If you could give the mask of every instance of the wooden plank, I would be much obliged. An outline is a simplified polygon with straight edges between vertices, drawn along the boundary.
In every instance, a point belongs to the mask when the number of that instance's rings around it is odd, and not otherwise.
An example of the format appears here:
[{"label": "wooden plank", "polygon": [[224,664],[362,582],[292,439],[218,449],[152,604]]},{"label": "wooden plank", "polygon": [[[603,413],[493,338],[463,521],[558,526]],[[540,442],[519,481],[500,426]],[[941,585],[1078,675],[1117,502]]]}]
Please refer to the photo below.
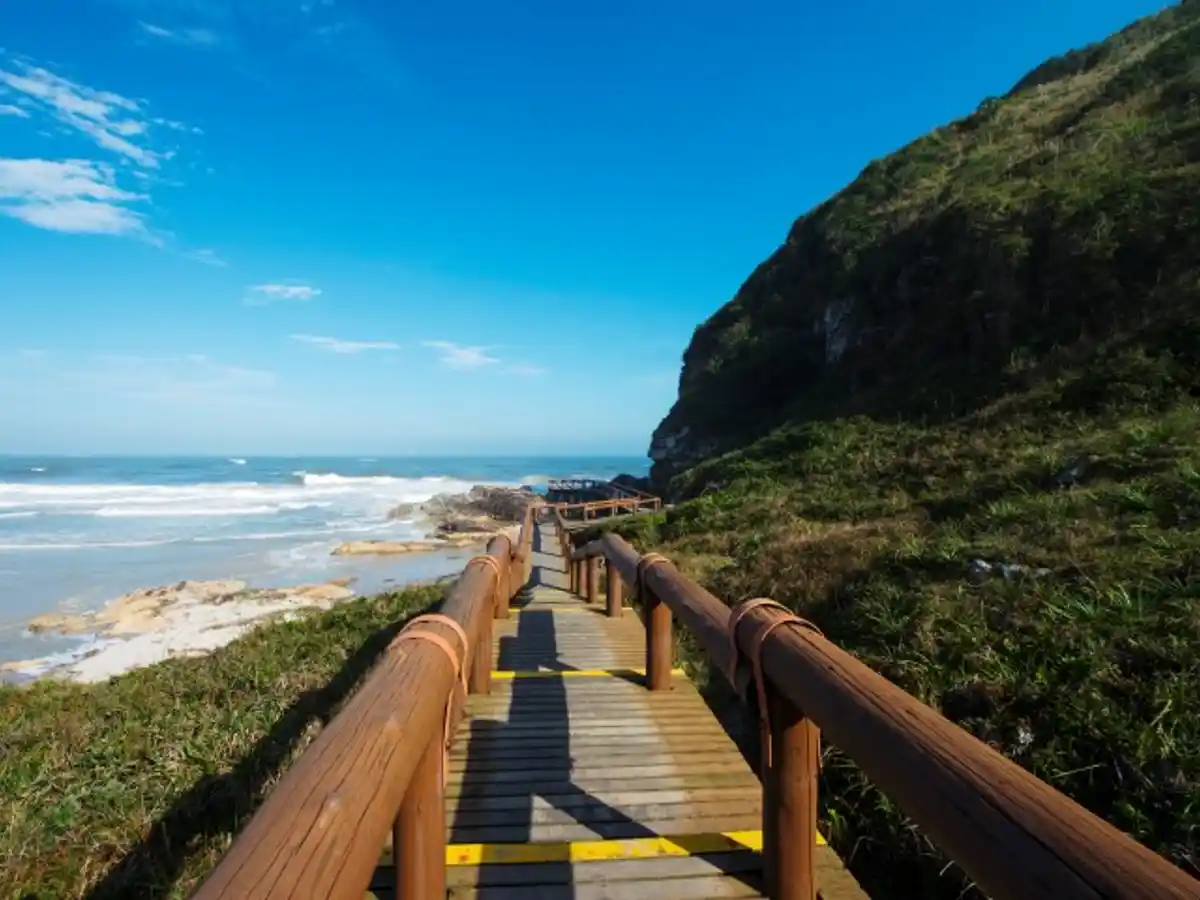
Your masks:
[{"label": "wooden plank", "polygon": [[721,742],[729,740],[729,735],[709,724],[698,723],[677,727],[670,734],[645,724],[635,724],[622,729],[610,729],[587,732],[578,729],[572,733],[561,732],[549,733],[542,731],[510,730],[509,726],[490,722],[484,723],[477,721],[469,733],[471,739],[456,742],[451,752],[452,757],[470,755],[472,745],[481,751],[514,748],[522,752],[537,752],[575,746],[590,748],[611,745],[614,735],[623,744],[643,746],[672,745],[682,742]]},{"label": "wooden plank", "polygon": [[669,779],[655,778],[595,778],[581,784],[578,778],[564,778],[560,775],[492,783],[451,781],[446,786],[447,803],[456,797],[482,797],[508,795],[544,795],[585,791],[594,795],[612,792],[655,790],[664,788],[686,790],[708,787],[743,787],[750,792],[760,790],[759,782],[753,773],[730,771],[713,773],[680,773]]},{"label": "wooden plank", "polygon": [[477,889],[463,887],[447,890],[447,900],[472,900],[485,897],[489,900],[646,900],[651,897],[668,897],[672,900],[715,900],[727,898],[750,898],[761,897],[759,880],[744,876],[702,876],[686,878],[635,880],[612,882],[587,881],[579,883],[540,884],[515,886],[489,886]]},{"label": "wooden plank", "polygon": [[[743,795],[733,800],[616,806],[587,795],[593,803],[564,810],[551,808],[531,809],[528,803],[520,809],[475,811],[458,809],[446,815],[446,823],[453,833],[460,830],[487,827],[529,828],[536,826],[582,824],[590,825],[623,821],[671,821],[693,819],[713,819],[726,815],[760,821],[762,803],[760,799]],[[453,837],[454,842],[461,842],[463,838]]]},{"label": "wooden plank", "polygon": [[609,805],[621,807],[656,804],[723,802],[736,802],[740,799],[760,796],[744,787],[735,785],[731,787],[703,786],[687,790],[653,787],[642,790],[615,791],[607,792],[600,798],[579,791],[531,796],[518,794],[455,798],[447,803],[448,813],[517,809],[528,810],[533,814],[546,810],[579,810],[581,815],[592,805]]},{"label": "wooden plank", "polygon": [[643,767],[653,773],[666,773],[662,777],[668,778],[675,774],[720,771],[740,771],[742,767],[723,754],[699,751],[685,756],[658,753],[643,760],[631,755],[609,759],[604,753],[586,757],[561,757],[546,761],[478,756],[453,761],[446,773],[447,779],[469,782],[473,779],[489,778],[523,780],[534,774],[542,776],[552,774],[560,777],[573,776],[586,779],[600,772],[617,775],[629,773]]},{"label": "wooden plank", "polygon": [[607,841],[648,838],[659,836],[707,834],[734,831],[753,830],[761,825],[761,816],[748,814],[739,816],[721,815],[708,818],[689,818],[665,820],[599,822],[587,825],[577,823],[516,826],[488,826],[454,829],[456,843],[479,844],[519,843],[524,844],[582,841],[601,839]]},{"label": "wooden plank", "polygon": [[[625,723],[610,721],[594,723],[578,723],[569,731],[560,733],[579,737],[620,739],[626,736],[641,735],[658,735],[668,738],[696,738],[707,735],[720,736],[724,734],[719,728],[700,719],[696,719],[657,727],[650,721]],[[545,725],[532,724],[527,727],[518,721],[502,723],[488,720],[474,720],[467,732],[470,741],[515,739],[524,738],[534,739],[547,734]]]},{"label": "wooden plank", "polygon": [[[677,766],[671,763],[641,766],[611,767],[601,764],[573,769],[570,773],[573,780],[582,787],[586,782],[602,778],[606,781],[618,781],[625,778],[651,779],[656,778],[668,779],[682,774],[697,775],[739,773],[746,772],[746,763],[742,760],[722,759],[711,762],[707,761]],[[478,781],[485,781],[496,784],[510,781],[521,782],[529,780],[531,776],[528,771],[500,769],[486,772],[458,771],[448,772],[448,782],[466,784]],[[568,773],[560,771],[552,773],[560,777]]]},{"label": "wooden plank", "polygon": [[453,888],[548,883],[558,880],[565,884],[661,879],[759,872],[762,857],[751,851],[732,851],[721,853],[633,860],[622,859],[576,863],[569,865],[541,866],[534,864],[455,866],[448,869],[448,886]]},{"label": "wooden plank", "polygon": [[642,709],[627,709],[624,715],[607,711],[599,711],[594,714],[585,713],[564,703],[549,705],[535,709],[517,709],[492,715],[474,715],[468,720],[469,726],[494,727],[525,726],[544,727],[551,731],[562,730],[564,734],[568,728],[585,728],[605,725],[622,726],[636,720],[651,727],[660,722],[663,727],[689,723],[712,723],[711,715],[705,715],[705,711],[684,708],[655,716]]},{"label": "wooden plank", "polygon": [[[533,741],[517,739],[486,742],[457,742],[449,754],[450,760],[464,760],[477,755],[493,758],[520,758],[536,756],[550,760],[560,757],[581,758],[589,755],[606,757],[610,753],[623,751],[627,754],[636,754],[669,748],[673,745],[661,735],[645,734],[622,738],[618,747],[614,748],[610,740],[603,738],[598,740],[584,739],[567,735],[548,735]],[[708,747],[723,746],[719,741],[707,738],[703,741],[689,741],[688,744],[701,744]]]}]

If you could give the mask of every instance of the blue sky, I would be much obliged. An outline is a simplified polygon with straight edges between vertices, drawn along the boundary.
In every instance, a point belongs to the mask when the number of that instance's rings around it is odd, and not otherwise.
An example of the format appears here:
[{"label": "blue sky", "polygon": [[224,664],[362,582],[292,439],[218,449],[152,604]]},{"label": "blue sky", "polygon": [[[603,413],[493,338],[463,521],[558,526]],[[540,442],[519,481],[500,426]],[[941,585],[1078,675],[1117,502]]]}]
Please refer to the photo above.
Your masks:
[{"label": "blue sky", "polygon": [[985,5],[954,0],[791,2],[448,2],[440,4],[353,0],[42,0],[0,6],[0,452],[400,453],[645,452],[650,432],[674,400],[681,355],[694,327],[732,296],[750,270],[781,242],[794,218],[852,180],[865,164],[1003,91],[1044,58],[1103,36],[1164,4],[1131,0],[1019,0]]}]

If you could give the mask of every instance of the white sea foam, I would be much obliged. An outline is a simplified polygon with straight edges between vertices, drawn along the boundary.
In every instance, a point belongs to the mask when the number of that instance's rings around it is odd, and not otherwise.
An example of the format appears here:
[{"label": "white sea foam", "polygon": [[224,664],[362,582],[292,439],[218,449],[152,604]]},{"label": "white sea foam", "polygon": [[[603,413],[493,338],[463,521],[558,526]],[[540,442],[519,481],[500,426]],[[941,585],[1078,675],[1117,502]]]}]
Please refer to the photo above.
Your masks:
[{"label": "white sea foam", "polygon": [[469,490],[473,483],[444,477],[404,478],[385,476],[358,477],[298,472],[299,484],[264,484],[253,482],[207,483],[180,486],[124,484],[46,484],[0,483],[0,511],[25,513],[43,511],[59,515],[133,516],[260,515],[279,511],[336,505],[368,510],[403,502],[420,502],[440,493],[457,493]]},{"label": "white sea foam", "polygon": [[179,543],[177,539],[169,540],[141,540],[84,542],[54,541],[44,542],[32,541],[20,543],[0,543],[0,552],[7,551],[54,551],[77,550],[144,548]]},{"label": "white sea foam", "polygon": [[233,517],[247,515],[269,515],[281,512],[281,506],[266,505],[256,506],[221,506],[193,507],[175,506],[167,510],[142,506],[120,507],[102,507],[91,514],[100,518],[159,518],[163,517],[180,518],[203,517]]},{"label": "white sea foam", "polygon": [[243,458],[229,458],[228,460],[231,464],[236,465],[242,466],[247,464],[247,460]]},{"label": "white sea foam", "polygon": [[[414,530],[411,522],[387,521],[387,512],[398,504],[422,502],[437,494],[468,492],[474,482],[442,477],[409,478],[301,472],[294,481],[279,483],[239,482],[162,485],[86,483],[82,484],[0,483],[0,518],[31,520],[15,534],[6,534],[0,552],[89,550],[104,548],[141,548],[172,544],[321,537],[383,529],[406,532]],[[272,519],[280,525],[262,527]]]}]

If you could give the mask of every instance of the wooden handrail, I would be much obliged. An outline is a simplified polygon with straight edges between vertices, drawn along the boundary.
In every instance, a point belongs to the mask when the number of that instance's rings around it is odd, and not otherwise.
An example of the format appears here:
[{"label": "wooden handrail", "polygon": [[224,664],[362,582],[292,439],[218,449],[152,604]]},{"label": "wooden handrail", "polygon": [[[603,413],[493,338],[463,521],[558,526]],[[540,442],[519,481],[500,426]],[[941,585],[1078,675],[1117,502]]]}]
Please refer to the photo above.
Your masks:
[{"label": "wooden handrail", "polygon": [[576,510],[582,510],[582,518],[589,519],[592,513],[602,510],[618,510],[628,508],[635,512],[645,507],[655,510],[661,509],[661,498],[651,496],[646,498],[638,497],[619,498],[603,500],[583,501],[572,503],[563,502],[547,503],[548,507],[563,511]]},{"label": "wooden handrail", "polygon": [[[531,552],[535,505],[527,508],[516,546],[505,535],[491,539],[485,553],[493,562],[472,559],[447,594],[438,612],[458,623],[469,639],[464,657],[455,629],[436,620],[409,626],[433,636],[433,640],[394,640],[356,693],[287,772],[195,894],[195,900],[286,898],[362,899],[369,886],[389,829],[405,864],[397,867],[397,895],[400,900],[427,900],[444,892],[445,835],[442,779],[444,720],[450,706],[451,735],[462,713],[458,669],[467,671],[472,693],[490,690],[492,618],[507,614],[508,601],[526,583]],[[440,644],[460,649],[457,668]]]},{"label": "wooden handrail", "polygon": [[[694,633],[712,666],[729,676],[741,696],[753,688],[753,675],[745,661],[759,651],[767,694],[809,717],[994,900],[1196,900],[1200,895],[1200,882],[1017,765],[878,674],[809,627],[775,627],[775,622],[795,618],[771,606],[750,607],[737,622],[736,644],[730,639],[731,609],[662,558],[643,557],[619,536],[609,534],[570,553],[572,568],[590,557],[603,556],[628,586],[642,585],[647,606],[648,652],[647,669],[651,689],[655,689],[653,671],[670,668],[671,640],[650,640],[658,624],[650,621],[656,606],[665,607]],[[796,824],[797,810],[816,809],[801,767],[795,780],[773,778],[771,803],[764,802],[764,857],[778,866],[792,865],[785,855],[798,852],[794,835],[815,833],[815,822]],[[789,882],[778,872],[773,880],[769,861],[766,875],[770,897],[800,897],[811,887],[796,888],[795,879],[803,876],[792,868]],[[773,706],[770,725],[776,730],[797,728]],[[788,742],[779,733],[766,735],[777,750]]]}]

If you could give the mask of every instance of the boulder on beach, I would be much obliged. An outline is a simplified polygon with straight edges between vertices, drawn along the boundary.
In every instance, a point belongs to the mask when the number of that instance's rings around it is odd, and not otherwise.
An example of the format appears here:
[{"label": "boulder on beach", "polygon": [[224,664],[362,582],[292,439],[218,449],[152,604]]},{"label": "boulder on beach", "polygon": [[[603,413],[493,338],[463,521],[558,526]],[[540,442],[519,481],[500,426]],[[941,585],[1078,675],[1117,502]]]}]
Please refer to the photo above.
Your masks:
[{"label": "boulder on beach", "polygon": [[[526,510],[536,496],[529,487],[515,488],[478,485],[464,494],[438,494],[421,504],[403,503],[392,508],[387,515],[390,520],[404,520],[422,518],[430,520],[438,531],[498,531],[504,526],[522,521]],[[472,527],[442,527],[453,523],[473,523]]]},{"label": "boulder on beach", "polygon": [[431,552],[441,548],[441,545],[432,541],[397,541],[375,540],[346,541],[334,548],[331,554],[337,556],[377,555],[398,555],[427,552]]}]

